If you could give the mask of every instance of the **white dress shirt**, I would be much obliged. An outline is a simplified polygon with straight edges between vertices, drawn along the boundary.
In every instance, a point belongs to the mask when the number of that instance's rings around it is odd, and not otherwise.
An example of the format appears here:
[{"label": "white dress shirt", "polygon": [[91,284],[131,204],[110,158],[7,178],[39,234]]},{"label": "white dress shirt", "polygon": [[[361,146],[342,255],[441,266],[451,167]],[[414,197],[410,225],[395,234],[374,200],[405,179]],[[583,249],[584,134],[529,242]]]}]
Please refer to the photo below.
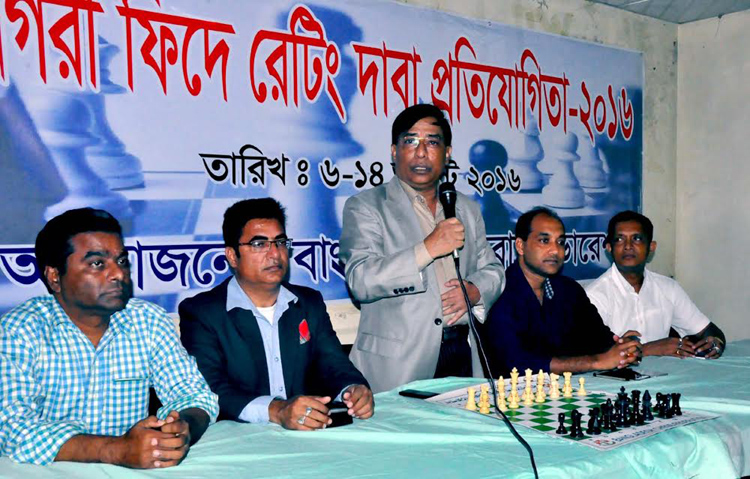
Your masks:
[{"label": "white dress shirt", "polygon": [[646,270],[644,272],[644,282],[638,294],[613,264],[608,270],[585,288],[589,298],[596,307],[605,324],[616,334],[620,335],[632,329],[641,333],[641,343],[646,343],[668,337],[670,327],[674,328],[681,336],[696,334],[704,329],[711,322],[696,306],[676,281],[668,277]]}]

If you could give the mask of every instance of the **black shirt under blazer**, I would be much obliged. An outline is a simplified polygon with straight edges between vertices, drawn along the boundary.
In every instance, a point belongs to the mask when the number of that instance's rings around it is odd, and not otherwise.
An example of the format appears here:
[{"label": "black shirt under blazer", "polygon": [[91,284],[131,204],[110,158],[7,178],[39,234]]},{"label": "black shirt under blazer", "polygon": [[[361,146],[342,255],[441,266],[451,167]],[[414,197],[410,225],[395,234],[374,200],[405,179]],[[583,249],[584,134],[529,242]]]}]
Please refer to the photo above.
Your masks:
[{"label": "black shirt under blazer", "polygon": [[[188,352],[196,358],[198,367],[212,389],[219,397],[220,412],[219,419],[236,420],[246,405],[259,396],[271,395],[263,340],[256,320],[252,312],[238,308],[226,312],[227,287],[231,277],[213,289],[182,301],[179,307],[181,340]],[[285,287],[298,298],[296,302],[292,302],[279,320],[279,338],[285,387],[288,399],[300,395],[316,395],[336,397],[345,386],[368,383],[345,354],[333,329],[321,294],[310,288],[284,283]],[[306,318],[310,335],[310,340],[301,344],[299,327]]]}]

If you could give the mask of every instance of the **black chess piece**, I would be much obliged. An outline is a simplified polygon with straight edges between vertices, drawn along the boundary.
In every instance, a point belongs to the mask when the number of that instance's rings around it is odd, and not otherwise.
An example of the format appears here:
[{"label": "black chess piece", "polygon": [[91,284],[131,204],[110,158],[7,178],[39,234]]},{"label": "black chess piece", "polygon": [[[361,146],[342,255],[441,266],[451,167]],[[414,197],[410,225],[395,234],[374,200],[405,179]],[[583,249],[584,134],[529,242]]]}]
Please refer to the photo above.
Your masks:
[{"label": "black chess piece", "polygon": [[680,402],[681,394],[679,393],[673,393],[671,394],[672,402],[672,407],[674,411],[674,414],[679,416],[682,415],[682,411],[680,406]]},{"label": "black chess piece", "polygon": [[558,414],[558,417],[559,425],[556,431],[556,434],[565,434],[567,433],[567,429],[566,429],[564,424],[565,418],[565,414],[561,412],[561,413]]},{"label": "black chess piece", "polygon": [[664,397],[661,392],[657,392],[656,397],[656,401],[657,401],[656,405],[657,411],[657,417],[661,418],[665,418],[666,416],[666,411],[664,407],[665,403],[664,402]]},{"label": "black chess piece", "polygon": [[591,412],[593,421],[592,427],[594,435],[598,435],[602,433],[601,427],[600,410],[598,407],[594,407]]},{"label": "black chess piece", "polygon": [[674,415],[674,410],[672,407],[671,400],[671,396],[668,394],[664,394],[663,397],[664,406],[665,412],[665,416],[668,420],[675,416]]},{"label": "black chess piece", "polygon": [[642,409],[642,414],[645,421],[651,421],[654,419],[651,407],[652,407],[651,400],[651,396],[648,390],[646,390],[643,396]]},{"label": "black chess piece", "polygon": [[622,408],[623,426],[625,428],[629,427],[633,424],[632,417],[632,413],[630,409],[630,400],[628,397],[624,397],[622,404]]},{"label": "black chess piece", "polygon": [[572,423],[570,437],[573,438],[582,438],[583,436],[582,425],[581,427],[582,414],[575,408],[571,413],[571,421]]}]

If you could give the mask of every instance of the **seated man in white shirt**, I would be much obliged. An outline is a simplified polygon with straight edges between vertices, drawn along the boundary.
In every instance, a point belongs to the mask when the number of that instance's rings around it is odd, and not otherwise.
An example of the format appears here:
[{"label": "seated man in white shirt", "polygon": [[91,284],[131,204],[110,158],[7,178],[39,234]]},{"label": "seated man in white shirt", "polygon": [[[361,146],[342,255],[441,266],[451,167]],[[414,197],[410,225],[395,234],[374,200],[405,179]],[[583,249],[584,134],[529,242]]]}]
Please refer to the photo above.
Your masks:
[{"label": "seated man in white shirt", "polygon": [[[586,288],[587,294],[604,321],[616,335],[629,330],[637,330],[642,333],[643,356],[705,357],[715,359],[722,355],[726,341],[723,332],[702,313],[675,280],[648,270],[646,264],[649,257],[656,249],[657,244],[653,239],[653,225],[647,217],[632,211],[624,211],[615,215],[609,222],[605,248],[612,255],[614,265]],[[681,337],[670,337],[670,328]]]}]

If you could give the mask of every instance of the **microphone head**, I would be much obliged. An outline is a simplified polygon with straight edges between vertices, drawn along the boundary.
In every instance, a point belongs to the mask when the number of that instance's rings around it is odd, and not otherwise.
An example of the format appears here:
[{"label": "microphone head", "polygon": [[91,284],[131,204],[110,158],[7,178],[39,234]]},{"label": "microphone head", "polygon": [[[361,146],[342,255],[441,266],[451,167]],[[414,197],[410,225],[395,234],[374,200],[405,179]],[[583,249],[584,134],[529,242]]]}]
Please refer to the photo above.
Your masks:
[{"label": "microphone head", "polygon": [[442,182],[438,188],[438,194],[439,200],[444,210],[446,219],[456,217],[455,212],[457,196],[456,190],[454,184],[450,182]]}]

